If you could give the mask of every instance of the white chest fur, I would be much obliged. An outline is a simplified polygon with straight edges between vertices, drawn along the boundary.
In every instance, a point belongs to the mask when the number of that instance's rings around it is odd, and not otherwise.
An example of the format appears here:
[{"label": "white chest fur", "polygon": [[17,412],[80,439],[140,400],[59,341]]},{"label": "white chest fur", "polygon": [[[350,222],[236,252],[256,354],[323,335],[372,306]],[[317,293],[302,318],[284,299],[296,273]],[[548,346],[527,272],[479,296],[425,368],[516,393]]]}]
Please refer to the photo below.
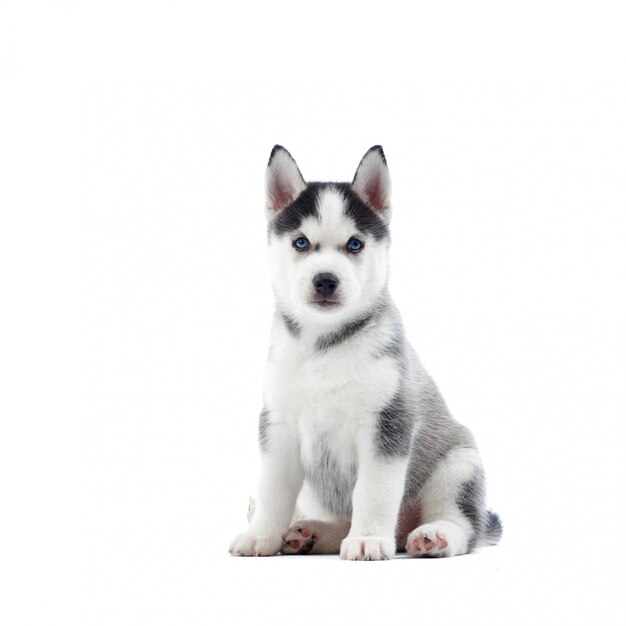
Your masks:
[{"label": "white chest fur", "polygon": [[337,457],[348,463],[353,461],[355,436],[360,428],[373,428],[378,414],[391,400],[398,387],[400,373],[398,364],[393,358],[378,352],[366,336],[354,337],[349,341],[325,351],[316,350],[311,344],[285,334],[278,329],[274,334],[266,371],[264,398],[270,421],[284,423],[296,434],[300,443],[302,458],[306,465],[317,452],[314,448],[322,441],[332,448]]}]

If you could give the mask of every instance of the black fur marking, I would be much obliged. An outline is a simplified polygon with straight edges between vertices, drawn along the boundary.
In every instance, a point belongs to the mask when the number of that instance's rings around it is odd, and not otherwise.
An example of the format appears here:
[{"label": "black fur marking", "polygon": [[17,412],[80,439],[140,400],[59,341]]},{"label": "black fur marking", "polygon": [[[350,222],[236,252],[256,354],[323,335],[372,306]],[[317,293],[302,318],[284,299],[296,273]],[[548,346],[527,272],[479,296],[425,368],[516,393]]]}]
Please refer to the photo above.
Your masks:
[{"label": "black fur marking", "polygon": [[269,224],[269,231],[279,236],[294,232],[299,230],[303,221],[309,217],[320,217],[317,206],[320,193],[325,190],[332,189],[340,191],[345,201],[345,215],[353,220],[358,231],[373,236],[377,241],[389,237],[389,230],[387,225],[376,211],[366,205],[353,190],[350,183],[310,182],[296,200],[277,213],[277,214]]},{"label": "black fur marking", "polygon": [[485,517],[486,511],[484,503],[485,497],[485,491],[484,487],[485,483],[484,475],[482,470],[477,470],[474,476],[469,480],[463,483],[460,488],[456,498],[456,503],[461,511],[468,519],[472,525],[473,531],[468,543],[468,550],[472,551],[483,534],[486,525],[486,521]]},{"label": "black fur marking", "polygon": [[337,183],[336,187],[341,190],[344,196],[346,203],[344,214],[353,220],[358,230],[363,233],[372,235],[377,240],[381,240],[389,237],[389,229],[387,225],[376,211],[366,205],[354,191],[349,183]]},{"label": "black fur marking", "polygon": [[329,510],[339,516],[349,518],[352,512],[352,496],[357,474],[356,467],[350,467],[347,472],[339,465],[330,448],[324,439],[320,438],[315,445],[316,450],[310,457],[316,461],[313,465],[305,465],[304,469],[306,478],[320,502]]},{"label": "black fur marking", "polygon": [[502,524],[499,515],[492,511],[487,511],[487,520],[485,530],[485,542],[489,545],[495,545],[500,539],[502,535]]},{"label": "black fur marking", "polygon": [[338,331],[320,336],[317,340],[315,346],[318,351],[324,351],[329,349],[342,343],[354,335],[373,319],[374,313],[370,313],[366,316],[358,319],[347,324]]},{"label": "black fur marking", "polygon": [[376,145],[371,148],[368,152],[374,150],[378,152],[382,159],[385,165],[387,165],[387,161],[383,149],[381,145]]},{"label": "black fur marking", "polygon": [[270,165],[275,155],[278,151],[283,151],[285,152],[293,159],[292,155],[282,146],[278,144],[276,144],[272,149],[268,162],[268,166]]},{"label": "black fur marking", "polygon": [[349,322],[337,331],[320,336],[316,341],[315,346],[318,351],[324,351],[336,346],[344,342],[356,334],[379,316],[385,306],[385,302],[381,302],[376,304],[373,308],[367,311],[360,317]]},{"label": "black fur marking", "polygon": [[[374,151],[378,153],[382,159],[383,163],[387,166],[387,163],[385,155],[382,146],[377,144],[377,145],[372,146],[365,154],[361,160],[360,164],[359,162],[359,166],[360,166],[362,162],[369,153]],[[355,174],[355,180],[356,178],[356,172]],[[358,171],[358,166],[357,168],[357,173]]]},{"label": "black fur marking", "polygon": [[279,236],[299,230],[303,221],[309,217],[315,217],[319,220],[319,214],[317,208],[318,194],[323,184],[315,183],[310,183],[298,197],[289,205],[277,213],[276,217],[269,223],[269,230]]},{"label": "black fur marking", "polygon": [[301,331],[300,325],[292,318],[286,314],[280,311],[280,315],[282,320],[290,334],[295,337],[298,337]]},{"label": "black fur marking", "polygon": [[259,445],[262,450],[265,450],[267,446],[269,438],[268,430],[269,428],[269,412],[267,409],[263,408],[259,416],[258,429],[258,437]]},{"label": "black fur marking", "polygon": [[380,413],[377,424],[376,440],[375,441],[377,450],[384,456],[406,456],[409,452],[414,422],[414,414],[403,396],[398,393]]}]

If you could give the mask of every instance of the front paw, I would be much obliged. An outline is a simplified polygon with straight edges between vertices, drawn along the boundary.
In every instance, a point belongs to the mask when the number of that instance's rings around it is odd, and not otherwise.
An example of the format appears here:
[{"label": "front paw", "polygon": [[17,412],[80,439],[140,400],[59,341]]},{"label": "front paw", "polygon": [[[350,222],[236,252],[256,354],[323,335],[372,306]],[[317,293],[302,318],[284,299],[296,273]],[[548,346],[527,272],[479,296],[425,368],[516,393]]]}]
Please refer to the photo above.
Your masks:
[{"label": "front paw", "polygon": [[361,537],[347,537],[341,542],[340,557],[344,560],[384,560],[392,558],[395,553],[396,545],[394,537],[369,536]]},{"label": "front paw", "polygon": [[234,556],[273,556],[277,554],[282,544],[282,539],[280,535],[278,537],[272,536],[265,536],[250,532],[246,532],[235,537],[231,543],[229,550],[230,554]]}]

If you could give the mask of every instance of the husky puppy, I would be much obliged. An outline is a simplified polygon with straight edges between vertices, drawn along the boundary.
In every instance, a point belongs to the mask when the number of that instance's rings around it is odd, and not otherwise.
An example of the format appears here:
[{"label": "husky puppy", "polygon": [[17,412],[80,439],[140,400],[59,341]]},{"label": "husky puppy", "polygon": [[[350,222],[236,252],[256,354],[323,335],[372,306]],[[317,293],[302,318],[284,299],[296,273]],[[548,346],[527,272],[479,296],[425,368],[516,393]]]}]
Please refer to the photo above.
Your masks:
[{"label": "husky puppy", "polygon": [[382,148],[374,145],[361,160],[352,183],[305,182],[293,157],[281,146],[273,147],[266,172],[266,207],[272,281],[276,304],[264,389],[264,406],[259,419],[261,475],[253,519],[248,531],[235,537],[229,549],[232,555],[262,556],[279,554],[336,553],[348,560],[377,560],[391,558],[397,550],[416,557],[462,555],[482,544],[496,544],[502,533],[499,517],[486,509],[483,467],[471,432],[452,418],[438,390],[405,338],[401,318],[388,293],[389,224],[391,215],[389,173]]}]

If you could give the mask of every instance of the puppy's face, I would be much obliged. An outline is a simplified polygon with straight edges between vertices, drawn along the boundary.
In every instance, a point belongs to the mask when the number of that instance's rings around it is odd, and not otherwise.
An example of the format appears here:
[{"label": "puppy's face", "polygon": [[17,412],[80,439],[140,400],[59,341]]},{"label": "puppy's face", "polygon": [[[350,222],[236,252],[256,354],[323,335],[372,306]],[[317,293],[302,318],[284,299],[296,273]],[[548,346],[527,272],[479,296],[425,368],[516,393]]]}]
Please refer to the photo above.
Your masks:
[{"label": "puppy's face", "polygon": [[352,319],[374,307],[387,282],[388,223],[390,215],[389,197],[390,191],[389,177],[382,149],[375,147],[366,154],[358,168],[353,183],[305,183],[295,162],[286,150],[277,146],[272,152],[267,172],[267,206],[272,282],[278,305],[282,312],[303,323],[335,324]]}]

